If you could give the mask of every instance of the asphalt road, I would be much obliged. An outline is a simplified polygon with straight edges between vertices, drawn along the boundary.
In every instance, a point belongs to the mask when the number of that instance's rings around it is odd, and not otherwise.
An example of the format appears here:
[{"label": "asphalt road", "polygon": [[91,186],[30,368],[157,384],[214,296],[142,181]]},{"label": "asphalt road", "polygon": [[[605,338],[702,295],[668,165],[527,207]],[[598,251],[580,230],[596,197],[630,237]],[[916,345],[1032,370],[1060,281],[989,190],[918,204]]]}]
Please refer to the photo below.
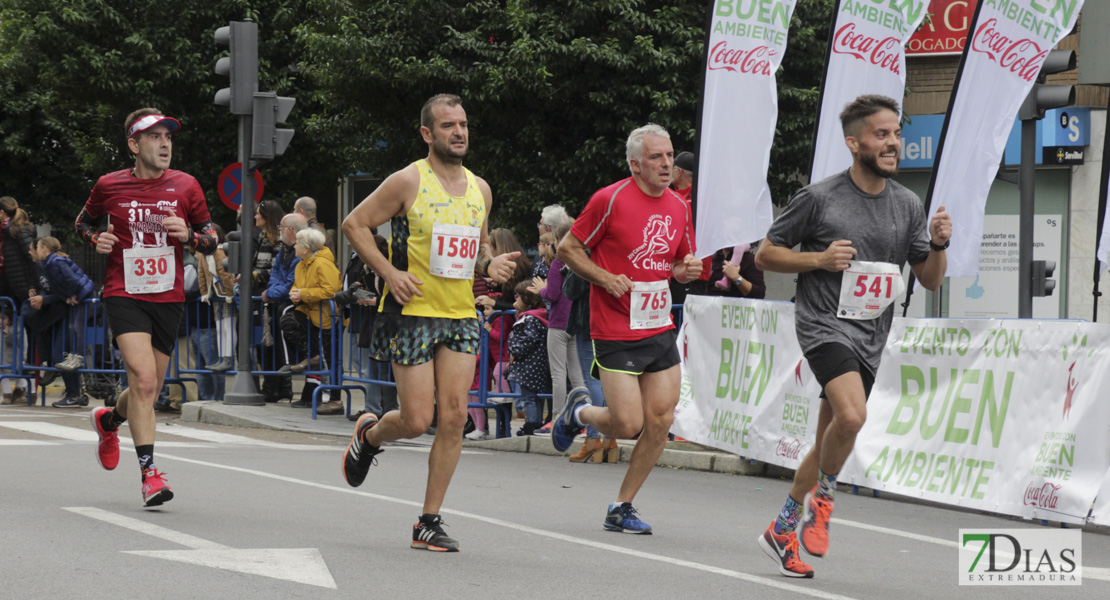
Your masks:
[{"label": "asphalt road", "polygon": [[183,423],[161,416],[155,464],[167,474],[176,498],[158,510],[141,508],[139,474],[125,429],[120,468],[108,473],[98,466],[87,412],[0,407],[0,597],[13,599],[176,598],[619,598],[1093,598],[1110,594],[1110,536],[1099,530],[1083,534],[1084,585],[1077,587],[969,587],[957,585],[959,528],[1041,528],[1038,524],[840,492],[833,521],[831,553],[825,558],[804,557],[818,570],[815,580],[784,579],[754,541],[779,510],[789,482],[771,479],[657,468],[634,504],[656,531],[652,536],[629,536],[601,530],[606,505],[614,499],[625,465],[578,465],[557,457],[466,449],[443,511],[448,533],[462,542],[460,554],[440,554],[409,549],[411,531],[422,502],[428,447],[419,444],[390,446],[361,488],[348,488],[340,472],[344,438]]}]

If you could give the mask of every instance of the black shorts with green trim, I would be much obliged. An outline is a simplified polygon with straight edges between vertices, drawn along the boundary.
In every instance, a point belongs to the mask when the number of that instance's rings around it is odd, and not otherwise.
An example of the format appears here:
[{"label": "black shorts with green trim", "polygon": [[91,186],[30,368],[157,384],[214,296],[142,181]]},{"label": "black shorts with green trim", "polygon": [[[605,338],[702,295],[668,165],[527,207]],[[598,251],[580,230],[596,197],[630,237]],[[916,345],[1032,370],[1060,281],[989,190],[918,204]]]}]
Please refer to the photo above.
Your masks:
[{"label": "black shorts with green trim", "polygon": [[680,357],[676,343],[678,330],[673,328],[662,333],[639,340],[593,340],[594,360],[591,371],[594,378],[600,378],[600,368],[609,371],[640,375],[646,372],[657,372],[666,370],[680,363]]},{"label": "black shorts with green trim", "polygon": [[438,346],[443,346],[452,351],[477,355],[480,347],[481,333],[477,318],[457,319],[412,316],[387,313],[375,314],[369,349],[373,359],[404,365],[418,365],[431,361]]}]

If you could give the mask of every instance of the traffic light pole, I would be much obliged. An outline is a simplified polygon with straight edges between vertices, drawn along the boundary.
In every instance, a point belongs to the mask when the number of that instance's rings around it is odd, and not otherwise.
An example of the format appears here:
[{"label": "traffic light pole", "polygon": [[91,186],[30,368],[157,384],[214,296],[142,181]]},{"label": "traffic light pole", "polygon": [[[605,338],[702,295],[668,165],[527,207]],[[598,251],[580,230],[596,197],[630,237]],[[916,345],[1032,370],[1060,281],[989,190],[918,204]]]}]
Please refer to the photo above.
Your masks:
[{"label": "traffic light pole", "polygon": [[239,303],[237,361],[237,372],[231,390],[225,393],[224,402],[230,405],[247,405],[260,406],[265,404],[264,398],[255,385],[251,370],[251,331],[253,327],[253,268],[254,202],[255,190],[254,171],[250,160],[252,140],[253,116],[249,114],[238,116],[239,140],[238,158],[242,166],[240,227],[241,233],[241,249],[239,255]]},{"label": "traffic light pole", "polygon": [[1034,223],[1036,128],[1036,120],[1022,120],[1021,125],[1021,162],[1019,172],[1020,209],[1019,226],[1019,291],[1018,318],[1032,318],[1032,260],[1034,239]]}]

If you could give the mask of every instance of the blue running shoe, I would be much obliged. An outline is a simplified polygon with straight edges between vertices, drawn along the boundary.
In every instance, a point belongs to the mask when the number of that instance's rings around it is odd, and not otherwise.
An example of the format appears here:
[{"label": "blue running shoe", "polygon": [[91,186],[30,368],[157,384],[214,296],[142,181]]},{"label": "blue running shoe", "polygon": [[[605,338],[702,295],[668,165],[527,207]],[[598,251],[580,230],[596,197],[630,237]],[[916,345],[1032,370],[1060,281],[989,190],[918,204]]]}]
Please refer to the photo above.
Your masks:
[{"label": "blue running shoe", "polygon": [[574,415],[577,408],[589,402],[588,390],[584,387],[576,387],[569,393],[566,404],[562,412],[552,421],[551,438],[554,448],[561,453],[568,450],[572,444],[574,439],[581,431],[582,425],[576,422]]},{"label": "blue running shoe", "polygon": [[637,517],[638,511],[632,507],[631,503],[625,502],[620,504],[615,503],[610,505],[603,525],[606,530],[611,531],[633,534],[648,535],[652,534],[652,527]]}]

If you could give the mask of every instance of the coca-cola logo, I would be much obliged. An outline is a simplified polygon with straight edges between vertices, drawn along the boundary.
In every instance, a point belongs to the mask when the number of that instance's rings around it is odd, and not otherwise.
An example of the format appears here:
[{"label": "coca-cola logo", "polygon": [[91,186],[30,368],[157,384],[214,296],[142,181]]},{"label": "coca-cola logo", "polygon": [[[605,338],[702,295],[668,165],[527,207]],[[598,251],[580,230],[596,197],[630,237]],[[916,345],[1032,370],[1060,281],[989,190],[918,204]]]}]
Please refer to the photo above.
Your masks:
[{"label": "coca-cola logo", "polygon": [[802,445],[801,440],[793,438],[780,437],[776,449],[776,455],[795,460],[799,459],[800,452]]},{"label": "coca-cola logo", "polygon": [[901,75],[901,59],[902,47],[901,40],[895,37],[888,37],[882,40],[856,32],[856,23],[847,23],[835,33],[832,51],[839,54],[846,54],[891,72],[897,75]]},{"label": "coca-cola logo", "polygon": [[1034,81],[1050,49],[1042,49],[1035,41],[1028,39],[1014,40],[1008,37],[997,28],[997,19],[993,18],[987,21],[976,30],[972,43],[972,51],[986,54],[990,60],[996,62],[1001,68],[1006,69],[1027,81]]},{"label": "coca-cola logo", "polygon": [[779,52],[766,46],[760,46],[749,50],[728,48],[728,41],[721,41],[714,46],[709,53],[708,70],[718,70],[722,69],[733,72],[770,76],[772,72],[772,60]]},{"label": "coca-cola logo", "polygon": [[1045,482],[1041,487],[1033,483],[1029,484],[1024,494],[1023,504],[1040,508],[1055,509],[1057,505],[1058,499],[1057,493],[1061,490],[1063,486]]}]

